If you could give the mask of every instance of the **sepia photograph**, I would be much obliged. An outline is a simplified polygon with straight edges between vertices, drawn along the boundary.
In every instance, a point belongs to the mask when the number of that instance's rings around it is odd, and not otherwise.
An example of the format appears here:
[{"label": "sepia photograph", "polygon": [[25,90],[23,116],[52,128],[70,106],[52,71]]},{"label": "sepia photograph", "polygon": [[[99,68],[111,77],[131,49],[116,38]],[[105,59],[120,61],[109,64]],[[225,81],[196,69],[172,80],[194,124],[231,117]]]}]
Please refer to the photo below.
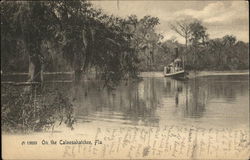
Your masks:
[{"label": "sepia photograph", "polygon": [[181,159],[246,160],[250,159],[249,110],[249,2],[241,0],[226,0],[222,1],[210,0],[176,0],[86,0],[12,1],[4,0],[0,2],[1,14],[1,134],[2,158],[7,160],[52,159],[87,159],[91,160],[104,159]]}]

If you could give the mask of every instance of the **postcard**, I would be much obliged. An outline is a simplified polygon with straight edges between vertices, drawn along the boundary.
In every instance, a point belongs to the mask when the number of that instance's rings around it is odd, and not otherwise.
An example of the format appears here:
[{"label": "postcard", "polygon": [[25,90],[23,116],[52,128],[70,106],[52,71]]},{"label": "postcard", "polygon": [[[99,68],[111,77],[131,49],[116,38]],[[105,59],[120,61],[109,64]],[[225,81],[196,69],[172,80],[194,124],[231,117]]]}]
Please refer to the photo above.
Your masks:
[{"label": "postcard", "polygon": [[1,115],[2,159],[228,159],[250,159],[249,123],[249,5],[247,1],[165,1],[137,0],[133,1],[121,0],[106,1],[68,0],[60,1],[1,1]]}]

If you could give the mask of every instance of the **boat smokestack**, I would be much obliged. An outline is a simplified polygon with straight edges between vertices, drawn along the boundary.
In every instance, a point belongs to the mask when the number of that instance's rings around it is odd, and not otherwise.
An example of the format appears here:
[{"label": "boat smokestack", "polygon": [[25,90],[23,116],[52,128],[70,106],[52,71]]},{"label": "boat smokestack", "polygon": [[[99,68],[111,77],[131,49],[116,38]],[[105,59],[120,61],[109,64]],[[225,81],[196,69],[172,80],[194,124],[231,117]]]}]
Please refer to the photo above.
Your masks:
[{"label": "boat smokestack", "polygon": [[179,55],[178,50],[178,48],[173,49],[175,50],[175,57],[176,59]]}]

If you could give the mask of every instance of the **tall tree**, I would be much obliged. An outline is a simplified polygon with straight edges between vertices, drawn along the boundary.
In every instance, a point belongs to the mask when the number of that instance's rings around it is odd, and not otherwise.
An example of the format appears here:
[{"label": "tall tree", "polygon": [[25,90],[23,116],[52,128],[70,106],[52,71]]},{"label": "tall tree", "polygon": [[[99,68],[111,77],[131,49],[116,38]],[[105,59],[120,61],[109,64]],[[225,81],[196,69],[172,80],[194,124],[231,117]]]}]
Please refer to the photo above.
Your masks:
[{"label": "tall tree", "polygon": [[182,37],[185,38],[185,45],[187,49],[189,39],[191,35],[191,25],[190,27],[191,22],[190,20],[184,19],[182,20],[180,20],[175,22],[171,24],[170,23],[170,28]]},{"label": "tall tree", "polygon": [[[102,78],[107,82],[116,82],[120,80],[126,73],[134,71],[124,69],[123,61],[125,61],[122,57],[128,54],[133,54],[130,46],[130,35],[126,31],[126,24],[124,24],[124,19],[119,18],[112,15],[110,16],[103,13],[99,10],[93,9],[89,3],[82,1],[63,1],[58,4],[57,10],[58,16],[61,22],[61,34],[64,40],[62,44],[62,49],[63,53],[72,65],[75,71],[75,79],[78,83],[81,78],[81,74],[91,67],[99,68],[102,74]],[[127,66],[134,62],[134,56],[130,56],[130,61],[126,61],[128,62]]]},{"label": "tall tree", "polygon": [[[13,48],[17,48],[18,45],[14,44],[18,42],[23,42],[25,52],[29,58],[29,73],[30,81],[35,81],[40,82],[44,79],[42,77],[44,58],[43,53],[41,53],[41,50],[43,42],[52,40],[54,32],[53,25],[54,27],[54,17],[48,7],[49,3],[43,2],[34,2],[30,1],[24,2],[25,1],[19,2],[9,2],[5,1],[1,3],[1,13],[3,13],[1,20],[1,25],[5,31],[9,32],[8,34],[4,34],[1,38],[1,42],[5,45],[12,45]],[[7,40],[6,36],[16,40],[10,41]],[[12,13],[7,14],[10,10]],[[8,54],[8,49],[5,53]],[[8,29],[7,26],[12,27]]]},{"label": "tall tree", "polygon": [[173,22],[175,23],[170,24],[170,28],[174,31],[179,35],[185,39],[185,46],[186,50],[185,51],[185,56],[183,53],[183,58],[182,56],[183,62],[183,66],[185,66],[186,57],[188,53],[188,44],[190,41],[191,36],[192,34],[191,23],[196,20],[192,19],[183,19],[181,20]]},{"label": "tall tree", "polygon": [[[156,33],[155,31],[155,27],[160,23],[158,17],[146,16],[143,17],[143,18],[138,21],[135,32],[134,39],[136,45],[139,50],[137,51],[145,54],[140,54],[140,58],[143,62],[144,61],[151,66],[154,61],[154,55],[155,49],[161,37],[161,35]],[[149,66],[144,64],[144,66],[142,67]]]},{"label": "tall tree", "polygon": [[224,43],[224,45],[230,46],[230,47],[234,45],[235,45],[236,41],[236,37],[232,35],[227,35],[222,38]]},{"label": "tall tree", "polygon": [[197,20],[193,21],[195,22],[190,23],[190,30],[191,32],[190,39],[189,39],[192,44],[192,45],[196,46],[201,45],[205,45],[205,41],[206,42],[208,38],[208,34],[206,32],[207,28],[203,26],[201,21]]}]

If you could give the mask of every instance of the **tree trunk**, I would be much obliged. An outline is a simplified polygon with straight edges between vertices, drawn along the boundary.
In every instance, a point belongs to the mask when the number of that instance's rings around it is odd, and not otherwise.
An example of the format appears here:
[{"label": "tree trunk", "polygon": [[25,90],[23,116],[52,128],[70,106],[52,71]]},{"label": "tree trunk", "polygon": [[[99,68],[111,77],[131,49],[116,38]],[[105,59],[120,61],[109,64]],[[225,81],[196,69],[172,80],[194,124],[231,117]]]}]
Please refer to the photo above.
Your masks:
[{"label": "tree trunk", "polygon": [[[186,58],[188,49],[188,44],[187,46],[188,41],[188,37],[186,35],[185,40],[185,52],[183,54],[183,69],[185,69]],[[184,54],[185,54],[185,55],[184,56]]]},{"label": "tree trunk", "polygon": [[188,37],[186,35],[185,40],[185,46],[187,50]]},{"label": "tree trunk", "polygon": [[75,76],[74,81],[75,79],[76,84],[80,82],[81,81],[81,77],[83,69],[82,65],[83,59],[82,55],[79,53],[75,53],[74,60],[74,66]]},{"label": "tree trunk", "polygon": [[75,69],[75,82],[78,83],[81,81],[81,77],[82,71],[78,69]]},{"label": "tree trunk", "polygon": [[34,56],[29,56],[29,81],[34,82],[41,82],[42,84],[43,80],[43,71],[44,67],[39,57],[37,56],[39,55],[32,55]]}]

